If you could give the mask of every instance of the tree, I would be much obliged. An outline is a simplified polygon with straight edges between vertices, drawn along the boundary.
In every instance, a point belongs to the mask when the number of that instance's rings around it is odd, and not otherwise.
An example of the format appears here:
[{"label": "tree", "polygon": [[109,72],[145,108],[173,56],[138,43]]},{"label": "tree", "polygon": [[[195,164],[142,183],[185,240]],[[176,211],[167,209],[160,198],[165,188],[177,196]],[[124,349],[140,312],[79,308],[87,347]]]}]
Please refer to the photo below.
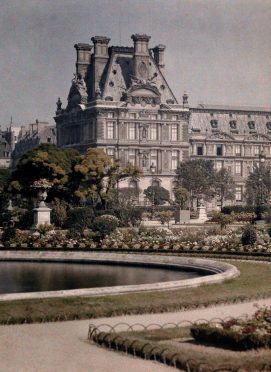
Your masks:
[{"label": "tree", "polygon": [[220,199],[221,208],[223,208],[225,200],[233,200],[235,196],[235,183],[233,178],[230,172],[225,168],[221,168],[220,170],[216,172],[215,177],[215,182],[214,187],[219,199]]},{"label": "tree", "polygon": [[63,149],[51,144],[41,144],[41,145],[29,151],[21,157],[17,165],[15,170],[11,175],[10,181],[7,190],[13,194],[19,194],[27,198],[35,193],[31,189],[31,185],[36,181],[40,179],[46,179],[52,186],[48,194],[48,200],[56,196],[62,199],[68,191],[68,186],[74,165],[79,161],[80,157],[78,151],[71,149]]},{"label": "tree", "polygon": [[174,195],[175,199],[174,202],[179,208],[183,210],[187,208],[187,205],[189,200],[190,194],[188,190],[186,188],[179,186],[174,189]]},{"label": "tree", "polygon": [[141,172],[137,167],[130,164],[123,168],[121,168],[118,161],[112,161],[105,153],[102,149],[94,148],[89,148],[80,163],[75,166],[73,181],[74,179],[75,195],[80,199],[87,199],[94,207],[99,206],[103,209],[112,201],[113,195],[113,191],[116,187],[119,181],[131,177],[136,178],[140,176]]},{"label": "tree", "polygon": [[247,204],[250,205],[257,206],[267,204],[270,198],[271,186],[271,168],[267,165],[261,164],[255,167],[253,171],[249,175],[246,182],[246,194]]},{"label": "tree", "polygon": [[209,160],[197,159],[195,160],[189,160],[180,164],[176,170],[176,180],[178,185],[190,191],[192,198],[198,199],[203,197],[208,198],[214,195],[215,177],[215,172],[213,164],[213,161]]},{"label": "tree", "polygon": [[164,188],[160,186],[149,186],[148,188],[144,190],[144,193],[149,200],[149,201],[155,205],[159,205],[164,204],[170,199],[169,191]]}]

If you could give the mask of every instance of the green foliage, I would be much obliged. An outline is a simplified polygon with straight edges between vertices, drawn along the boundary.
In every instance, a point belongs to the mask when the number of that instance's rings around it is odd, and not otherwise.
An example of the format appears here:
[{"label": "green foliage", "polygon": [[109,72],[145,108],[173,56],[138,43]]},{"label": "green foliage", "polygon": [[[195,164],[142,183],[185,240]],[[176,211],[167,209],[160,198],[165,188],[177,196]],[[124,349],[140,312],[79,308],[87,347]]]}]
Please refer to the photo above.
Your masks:
[{"label": "green foliage", "polygon": [[193,197],[197,198],[200,197],[208,197],[213,196],[216,178],[215,175],[216,174],[214,169],[213,162],[210,160],[196,159],[198,160],[189,160],[180,164],[176,170],[176,180],[178,183],[178,185],[190,191]]},{"label": "green foliage", "polygon": [[4,243],[10,241],[10,240],[15,238],[16,234],[16,228],[12,226],[8,226],[10,227],[5,228],[2,235],[2,240]]},{"label": "green foliage", "polygon": [[246,194],[247,204],[256,206],[259,205],[267,204],[270,198],[271,186],[271,169],[269,165],[261,164],[255,167],[253,171],[249,175],[246,182]]},{"label": "green foliage", "polygon": [[0,169],[0,191],[2,191],[4,189],[8,182],[10,175],[10,169]]},{"label": "green foliage", "polygon": [[173,216],[173,213],[170,211],[160,211],[162,212],[157,212],[155,213],[155,217],[159,219],[157,220],[160,220],[161,224],[163,224],[167,223],[169,228],[170,219],[171,220]]},{"label": "green foliage", "polygon": [[254,226],[252,225],[248,225],[244,228],[241,239],[242,245],[252,245],[256,243],[257,239],[257,232]]},{"label": "green foliage", "polygon": [[122,206],[119,206],[109,211],[119,219],[122,226],[135,226],[139,225],[142,219],[143,210],[141,208],[133,206],[134,205],[126,205]]},{"label": "green foliage", "polygon": [[247,206],[236,205],[232,206],[226,206],[221,209],[221,212],[225,214],[231,214],[232,212],[237,213],[245,212],[252,213],[255,211],[255,207],[251,206]]},{"label": "green foliage", "polygon": [[225,168],[221,168],[220,170],[216,172],[214,186],[217,195],[220,201],[221,208],[222,206],[223,208],[225,200],[234,200],[235,196],[235,183],[230,171]]},{"label": "green foliage", "polygon": [[231,215],[226,215],[222,213],[216,213],[212,218],[212,222],[215,222],[219,224],[220,226],[221,231],[223,231],[225,227],[233,222],[233,216]]},{"label": "green foliage", "polygon": [[36,181],[40,179],[46,179],[52,186],[48,196],[59,195],[62,199],[66,190],[73,167],[79,160],[79,154],[76,150],[60,148],[54,145],[48,144],[42,144],[37,147],[27,152],[19,161],[14,172],[11,174],[11,178],[8,187],[8,191],[14,194],[20,194],[29,197],[29,195],[34,194],[34,190],[31,190],[31,185]]},{"label": "green foliage", "polygon": [[187,209],[188,205],[189,197],[190,199],[190,194],[188,190],[186,188],[179,186],[174,189],[174,204],[175,204],[180,207],[181,210]]},{"label": "green foliage", "polygon": [[33,226],[34,222],[34,217],[33,210],[29,209],[31,210],[26,209],[22,209],[18,219],[18,225],[17,223],[18,228],[23,229],[27,229]]},{"label": "green foliage", "polygon": [[52,203],[51,205],[52,207],[51,217],[52,223],[56,225],[57,226],[62,227],[64,223],[67,218],[67,210],[69,206],[66,202],[58,198],[55,198]]},{"label": "green foliage", "polygon": [[46,223],[38,225],[37,230],[41,235],[44,235],[50,231],[54,230],[54,226],[50,224]]},{"label": "green foliage", "polygon": [[154,205],[159,205],[164,204],[169,201],[170,198],[169,191],[164,188],[160,186],[149,186],[148,188],[144,190],[144,193],[151,203],[154,203]]},{"label": "green foliage", "polygon": [[110,215],[103,215],[95,218],[93,224],[93,229],[96,233],[97,231],[100,238],[104,238],[107,235],[111,234],[117,227],[119,223],[118,219],[114,216]]},{"label": "green foliage", "polygon": [[94,213],[92,208],[88,207],[79,207],[71,209],[70,209],[67,214],[67,218],[64,224],[65,228],[78,230],[81,234],[86,229],[91,227],[94,219]]}]

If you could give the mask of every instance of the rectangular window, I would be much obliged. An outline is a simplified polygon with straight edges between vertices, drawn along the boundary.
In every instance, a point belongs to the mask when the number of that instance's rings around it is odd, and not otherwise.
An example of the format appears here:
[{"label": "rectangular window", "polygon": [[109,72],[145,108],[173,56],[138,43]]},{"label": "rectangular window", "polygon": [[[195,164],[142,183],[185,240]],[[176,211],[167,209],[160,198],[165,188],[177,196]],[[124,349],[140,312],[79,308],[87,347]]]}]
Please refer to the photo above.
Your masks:
[{"label": "rectangular window", "polygon": [[111,157],[109,158],[114,159],[115,151],[113,148],[107,148],[106,152],[107,152],[108,157]]},{"label": "rectangular window", "polygon": [[178,139],[178,128],[177,124],[172,124],[171,127],[171,140],[173,141],[177,141]]},{"label": "rectangular window", "polygon": [[129,125],[128,138],[131,140],[135,140],[136,137],[135,132],[135,123],[129,123]]},{"label": "rectangular window", "polygon": [[178,120],[178,116],[176,115],[172,115],[172,119],[173,121],[177,121]]},{"label": "rectangular window", "polygon": [[235,193],[235,200],[238,201],[242,201],[242,186],[236,186]]},{"label": "rectangular window", "polygon": [[179,154],[177,150],[173,150],[171,154],[171,168],[172,170],[176,170],[178,165],[178,159],[179,161],[178,156]]},{"label": "rectangular window", "polygon": [[136,119],[136,113],[129,113],[129,118],[134,119]]},{"label": "rectangular window", "polygon": [[129,160],[128,160],[130,164],[135,165],[135,150],[133,149],[129,149],[128,152],[128,156]]},{"label": "rectangular window", "polygon": [[113,112],[109,112],[108,114],[107,112],[107,117],[109,118],[113,118],[114,117],[114,113]]},{"label": "rectangular window", "polygon": [[260,147],[259,146],[255,146],[254,149],[254,154],[255,156],[259,156],[260,152]]},{"label": "rectangular window", "polygon": [[203,156],[203,146],[202,145],[198,145],[197,148],[197,155],[201,156],[202,154]]},{"label": "rectangular window", "polygon": [[107,139],[114,139],[114,122],[107,122]]},{"label": "rectangular window", "polygon": [[151,114],[150,117],[151,120],[156,120],[157,119],[157,115],[155,114]]},{"label": "rectangular window", "polygon": [[157,170],[157,150],[151,150],[150,156],[151,156],[150,160],[150,164],[153,165]]},{"label": "rectangular window", "polygon": [[157,133],[158,135],[157,130],[157,124],[152,124],[150,130],[150,139],[152,140],[156,140],[158,139],[157,136],[158,138]]},{"label": "rectangular window", "polygon": [[223,146],[221,145],[217,145],[216,148],[216,155],[218,156],[222,156],[223,154]]},{"label": "rectangular window", "polygon": [[235,148],[235,152],[236,156],[241,156],[241,145],[236,145]]},{"label": "rectangular window", "polygon": [[216,171],[220,171],[221,170],[223,166],[223,162],[221,161],[216,161],[215,163],[215,167]]},{"label": "rectangular window", "polygon": [[235,164],[235,174],[238,175],[242,175],[242,166],[241,161],[236,161]]}]

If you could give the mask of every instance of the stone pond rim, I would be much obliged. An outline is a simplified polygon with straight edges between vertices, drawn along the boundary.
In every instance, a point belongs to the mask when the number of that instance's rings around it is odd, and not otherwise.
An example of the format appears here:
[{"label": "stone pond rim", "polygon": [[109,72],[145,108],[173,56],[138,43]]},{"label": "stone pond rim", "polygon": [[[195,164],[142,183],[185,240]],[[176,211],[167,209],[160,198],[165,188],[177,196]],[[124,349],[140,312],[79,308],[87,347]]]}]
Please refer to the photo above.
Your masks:
[{"label": "stone pond rim", "polygon": [[236,267],[228,263],[207,259],[186,257],[146,255],[134,254],[107,253],[87,252],[73,252],[33,251],[29,252],[23,251],[0,251],[0,261],[31,261],[37,262],[90,263],[127,265],[144,266],[152,266],[164,268],[187,269],[203,272],[205,276],[189,279],[174,281],[134,285],[94,288],[89,288],[38,292],[16,293],[0,294],[0,301],[5,301],[25,299],[35,299],[80,296],[103,296],[154,291],[176,290],[183,288],[196,287],[205,284],[221,283],[225,280],[232,279],[240,275],[240,273]]}]

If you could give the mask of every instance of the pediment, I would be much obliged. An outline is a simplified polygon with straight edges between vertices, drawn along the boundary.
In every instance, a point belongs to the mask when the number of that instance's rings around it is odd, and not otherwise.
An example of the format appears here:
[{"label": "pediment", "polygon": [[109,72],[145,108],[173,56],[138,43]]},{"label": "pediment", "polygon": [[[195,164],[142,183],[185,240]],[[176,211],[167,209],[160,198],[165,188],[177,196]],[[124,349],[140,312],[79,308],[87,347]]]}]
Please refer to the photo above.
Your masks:
[{"label": "pediment", "polygon": [[212,140],[214,139],[229,140],[234,140],[234,137],[228,134],[229,133],[221,132],[215,132],[217,133],[212,133],[211,135],[207,137],[207,141],[208,139]]},{"label": "pediment", "polygon": [[251,134],[246,137],[245,140],[251,141],[251,140],[253,141],[258,140],[262,141],[266,141],[270,142],[271,140],[270,136],[264,134],[260,134],[256,133],[255,134]]},{"label": "pediment", "polygon": [[143,107],[147,104],[156,105],[160,104],[161,100],[161,95],[156,87],[152,85],[148,84],[142,84],[138,85],[134,85],[127,91],[126,95],[125,100],[132,104],[141,104]]}]

